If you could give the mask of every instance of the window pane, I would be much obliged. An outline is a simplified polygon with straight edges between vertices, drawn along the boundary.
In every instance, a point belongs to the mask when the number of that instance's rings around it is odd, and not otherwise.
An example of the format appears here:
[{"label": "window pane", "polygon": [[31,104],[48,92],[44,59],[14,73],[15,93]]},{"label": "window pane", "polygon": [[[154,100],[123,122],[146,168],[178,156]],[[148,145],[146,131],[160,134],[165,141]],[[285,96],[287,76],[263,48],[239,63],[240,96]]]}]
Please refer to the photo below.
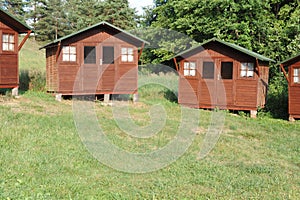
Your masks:
[{"label": "window pane", "polygon": [[5,51],[9,50],[8,47],[9,49],[8,43],[3,43],[3,50]]},{"label": "window pane", "polygon": [[127,54],[127,48],[122,48],[121,50],[121,54],[124,54],[122,55]]},{"label": "window pane", "polygon": [[72,46],[71,48],[70,46],[70,54],[76,54],[76,47]]},{"label": "window pane", "polygon": [[129,62],[133,62],[134,60],[134,59],[133,55],[128,55],[128,60]]},{"label": "window pane", "polygon": [[133,48],[128,48],[128,53],[129,55],[133,55]]},{"label": "window pane", "polygon": [[10,39],[9,38],[10,43],[14,43],[14,35],[9,35],[9,37]]},{"label": "window pane", "polygon": [[68,54],[69,52],[69,47],[65,46],[62,48],[63,55],[64,54]]},{"label": "window pane", "polygon": [[232,79],[233,67],[233,63],[231,62],[221,62],[221,78],[224,79]]},{"label": "window pane", "polygon": [[121,57],[121,61],[124,62],[128,61],[127,60],[127,55],[122,55]]},{"label": "window pane", "polygon": [[254,71],[254,63],[248,63],[248,71]]},{"label": "window pane", "polygon": [[189,70],[184,70],[184,76],[189,76]]},{"label": "window pane", "polygon": [[189,62],[184,62],[184,69],[189,69]]},{"label": "window pane", "polygon": [[69,61],[69,54],[63,54],[63,61]]},{"label": "window pane", "polygon": [[104,46],[103,49],[103,63],[106,64],[113,64],[114,62],[114,47],[108,46]]},{"label": "window pane", "polygon": [[96,47],[94,46],[85,46],[84,49],[84,63],[87,64],[96,64]]},{"label": "window pane", "polygon": [[7,34],[3,34],[3,42],[8,43],[9,35]]},{"label": "window pane", "polygon": [[300,69],[294,69],[294,83],[300,83],[300,79],[299,77],[300,73],[299,75]]},{"label": "window pane", "polygon": [[203,62],[203,66],[202,77],[205,79],[214,79],[214,62]]},{"label": "window pane", "polygon": [[70,55],[70,61],[75,62],[76,60],[76,55]]},{"label": "window pane", "polygon": [[190,70],[190,76],[196,76],[196,70]]},{"label": "window pane", "polygon": [[196,63],[194,62],[190,62],[190,69],[196,69]]}]

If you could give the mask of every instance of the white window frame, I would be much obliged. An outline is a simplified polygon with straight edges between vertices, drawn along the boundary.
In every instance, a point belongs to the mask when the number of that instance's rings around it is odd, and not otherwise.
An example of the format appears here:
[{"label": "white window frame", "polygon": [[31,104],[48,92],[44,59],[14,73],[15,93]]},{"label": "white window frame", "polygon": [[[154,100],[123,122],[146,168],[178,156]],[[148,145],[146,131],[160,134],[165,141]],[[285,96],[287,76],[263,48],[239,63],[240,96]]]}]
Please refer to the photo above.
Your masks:
[{"label": "white window frame", "polygon": [[121,47],[121,62],[126,62],[133,63],[134,61],[134,49],[131,47]]},{"label": "white window frame", "polygon": [[195,77],[196,75],[196,62],[192,61],[184,61],[183,64],[184,65],[183,68],[183,75],[186,76]]},{"label": "white window frame", "polygon": [[15,51],[15,35],[11,33],[3,33],[2,36],[2,50],[5,51],[13,51],[11,52]]},{"label": "white window frame", "polygon": [[254,76],[254,63],[248,62],[242,62],[240,68],[240,77],[243,78],[253,78]]},{"label": "white window frame", "polygon": [[76,62],[77,60],[77,50],[76,46],[63,46],[62,49],[62,61],[65,62]]}]

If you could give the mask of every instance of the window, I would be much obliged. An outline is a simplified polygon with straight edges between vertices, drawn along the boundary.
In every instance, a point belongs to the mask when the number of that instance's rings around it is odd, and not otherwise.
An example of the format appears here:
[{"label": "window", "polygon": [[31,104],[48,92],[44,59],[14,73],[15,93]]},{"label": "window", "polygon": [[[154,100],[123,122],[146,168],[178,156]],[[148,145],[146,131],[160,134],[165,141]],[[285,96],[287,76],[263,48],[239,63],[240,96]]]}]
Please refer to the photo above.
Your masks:
[{"label": "window", "polygon": [[2,37],[2,50],[5,51],[14,51],[15,43],[15,39],[13,34],[3,34]]},{"label": "window", "polygon": [[72,62],[76,62],[76,47],[74,46],[63,46],[62,50],[63,56],[63,61]]},{"label": "window", "polygon": [[203,66],[202,75],[203,79],[214,79],[214,62],[203,62]]},{"label": "window", "polygon": [[184,76],[196,76],[196,63],[194,62],[184,62]]},{"label": "window", "polygon": [[254,75],[254,63],[241,63],[240,76],[243,77],[253,77]]},{"label": "window", "polygon": [[110,46],[104,46],[103,49],[103,64],[113,64],[114,62],[114,47]]},{"label": "window", "polygon": [[293,82],[299,84],[300,82],[300,68],[297,68],[293,69]]},{"label": "window", "polygon": [[125,47],[121,48],[121,61],[124,62],[133,62],[134,60],[133,48],[128,48]]},{"label": "window", "polygon": [[233,69],[233,63],[231,62],[221,62],[221,78],[224,79],[232,79]]},{"label": "window", "polygon": [[87,64],[96,64],[96,47],[94,46],[85,46],[84,49],[84,63]]}]

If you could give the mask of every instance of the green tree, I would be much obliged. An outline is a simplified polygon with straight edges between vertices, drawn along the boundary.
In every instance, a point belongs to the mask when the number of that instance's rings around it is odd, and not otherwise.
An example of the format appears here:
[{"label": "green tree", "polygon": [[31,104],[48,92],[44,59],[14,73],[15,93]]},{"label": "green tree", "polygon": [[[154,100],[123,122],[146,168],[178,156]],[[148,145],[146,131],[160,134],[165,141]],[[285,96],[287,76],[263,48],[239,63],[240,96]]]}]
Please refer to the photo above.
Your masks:
[{"label": "green tree", "polygon": [[12,14],[17,18],[22,21],[25,21],[24,14],[25,16],[24,6],[25,8],[25,2],[21,0],[1,0],[0,4],[0,8],[1,8],[8,11],[8,12]]}]

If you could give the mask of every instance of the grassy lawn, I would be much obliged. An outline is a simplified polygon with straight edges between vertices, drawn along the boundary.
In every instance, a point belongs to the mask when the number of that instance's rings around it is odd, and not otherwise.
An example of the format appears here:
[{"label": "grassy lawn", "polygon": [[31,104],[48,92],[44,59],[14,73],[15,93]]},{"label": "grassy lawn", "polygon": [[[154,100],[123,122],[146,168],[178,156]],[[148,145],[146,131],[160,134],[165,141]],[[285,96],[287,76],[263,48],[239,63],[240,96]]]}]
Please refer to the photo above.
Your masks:
[{"label": "grassy lawn", "polygon": [[[268,118],[252,119],[222,111],[226,118],[219,141],[207,157],[199,160],[198,155],[211,120],[212,111],[198,110],[200,117],[197,133],[193,142],[184,155],[175,162],[160,170],[143,174],[120,172],[101,163],[91,155],[81,141],[74,122],[71,100],[56,102],[52,96],[44,93],[28,91],[18,99],[12,99],[5,96],[1,96],[0,113],[0,199],[217,199],[300,199],[300,160],[299,156],[300,148],[300,122],[291,123],[287,121]],[[137,104],[129,103],[129,112],[136,124],[143,126],[149,124],[150,117],[149,112],[154,105],[160,104],[164,109],[167,117],[164,127],[159,133],[148,139],[135,138],[127,134],[119,128],[113,116],[112,106],[104,106],[99,102],[95,102],[95,110],[99,123],[110,140],[115,144],[128,151],[135,152],[149,152],[164,146],[174,138],[180,122],[181,110],[178,104],[166,99],[167,90],[156,85],[149,85],[141,88],[140,93],[140,100]],[[167,75],[160,77],[167,82],[170,77]],[[147,77],[155,81],[158,76]]]},{"label": "grassy lawn", "polygon": [[[199,115],[196,129],[191,130],[195,137],[193,143],[182,156],[174,162],[159,170],[147,173],[130,173],[119,171],[103,164],[91,155],[81,140],[74,118],[71,100],[55,101],[53,96],[44,92],[32,91],[28,90],[18,99],[0,95],[0,199],[300,199],[300,121],[293,123],[287,121],[263,117],[252,119],[242,116],[238,116],[225,111],[217,111],[225,116],[225,120],[221,135],[215,147],[204,159],[198,159],[199,153],[203,146],[206,134],[213,122],[211,118],[215,112],[204,110],[195,110],[190,113],[189,119]],[[146,127],[153,124],[162,124],[162,129],[156,134],[148,138],[138,138],[131,136],[120,127],[114,115],[114,107],[104,106],[97,101],[93,104],[98,123],[109,140],[117,146],[129,152],[140,153],[146,153],[155,151],[167,145],[177,137],[176,133],[181,123],[182,112],[170,90],[176,91],[177,84],[175,76],[167,75],[140,76],[145,83],[152,82],[156,84],[142,86],[139,91],[140,99],[136,104],[128,103],[128,112],[136,125]],[[20,53],[20,69],[34,71],[45,72],[45,66],[44,51],[36,51],[40,46],[30,39]],[[169,86],[168,90],[158,84]],[[125,103],[118,102],[117,106]]]}]

